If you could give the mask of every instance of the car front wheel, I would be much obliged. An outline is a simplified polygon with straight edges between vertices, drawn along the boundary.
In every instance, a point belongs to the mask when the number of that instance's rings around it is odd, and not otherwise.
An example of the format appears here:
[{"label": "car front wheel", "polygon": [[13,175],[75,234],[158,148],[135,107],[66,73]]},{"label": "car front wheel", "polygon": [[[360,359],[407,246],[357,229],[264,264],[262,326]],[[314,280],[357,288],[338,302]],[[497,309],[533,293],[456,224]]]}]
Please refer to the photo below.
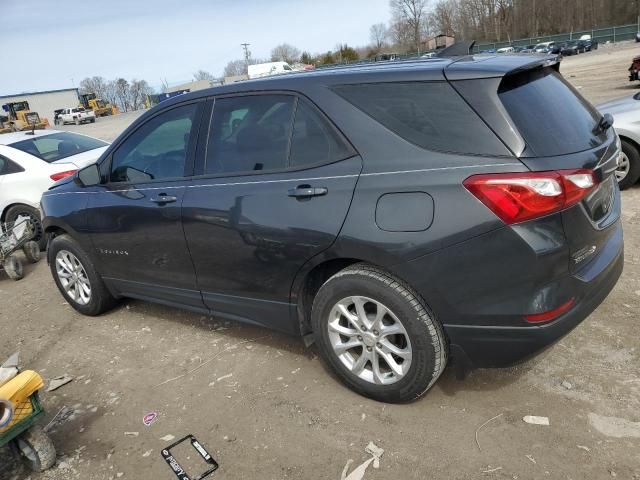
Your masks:
[{"label": "car front wheel", "polygon": [[337,273],[324,283],[313,302],[312,315],[312,326],[323,359],[345,384],[358,393],[376,400],[388,402],[405,402],[415,400],[427,392],[439,377],[447,362],[447,344],[444,331],[417,293],[408,285],[383,270],[371,265],[361,263],[349,267]]},{"label": "car front wheel", "polygon": [[51,241],[48,255],[51,272],[58,288],[70,305],[82,314],[92,316],[99,315],[109,310],[116,304],[116,300],[108,290],[89,258],[76,241],[69,236],[65,234],[56,237]]}]

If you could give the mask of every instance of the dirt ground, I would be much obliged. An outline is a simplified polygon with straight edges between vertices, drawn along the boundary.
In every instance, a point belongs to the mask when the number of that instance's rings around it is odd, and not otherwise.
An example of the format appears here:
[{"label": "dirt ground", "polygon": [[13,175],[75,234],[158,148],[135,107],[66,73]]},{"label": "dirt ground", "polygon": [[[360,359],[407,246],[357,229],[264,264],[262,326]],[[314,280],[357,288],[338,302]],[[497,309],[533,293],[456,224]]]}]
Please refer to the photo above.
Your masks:
[{"label": "dirt ground", "polygon": [[[314,348],[306,350],[300,340],[263,330],[139,301],[124,301],[118,309],[96,319],[79,316],[59,295],[45,262],[29,267],[24,281],[0,280],[0,358],[20,349],[24,366],[40,371],[46,379],[68,373],[75,381],[42,397],[47,411],[46,423],[64,407],[73,412],[62,422],[54,424],[51,434],[59,454],[58,465],[42,475],[29,474],[13,463],[5,450],[0,450],[0,479],[174,479],[159,451],[172,442],[165,436],[181,437],[192,433],[212,454],[221,467],[211,478],[240,479],[338,479],[348,460],[355,466],[372,457],[364,451],[370,440],[385,450],[377,470],[370,466],[364,479],[607,479],[640,479],[640,346],[638,316],[640,297],[640,196],[639,186],[622,193],[626,247],[625,273],[612,293],[586,321],[551,349],[518,368],[474,371],[465,381],[457,381],[450,368],[426,397],[410,405],[388,405],[361,398],[338,383],[323,367]],[[626,67],[640,48],[627,44],[564,60],[561,70],[594,104],[636,90],[626,79]],[[112,140],[137,114],[127,114],[72,129]],[[531,425],[522,421],[525,415],[547,416],[550,426]],[[159,418],[149,427],[142,423],[144,414],[156,411]]]}]

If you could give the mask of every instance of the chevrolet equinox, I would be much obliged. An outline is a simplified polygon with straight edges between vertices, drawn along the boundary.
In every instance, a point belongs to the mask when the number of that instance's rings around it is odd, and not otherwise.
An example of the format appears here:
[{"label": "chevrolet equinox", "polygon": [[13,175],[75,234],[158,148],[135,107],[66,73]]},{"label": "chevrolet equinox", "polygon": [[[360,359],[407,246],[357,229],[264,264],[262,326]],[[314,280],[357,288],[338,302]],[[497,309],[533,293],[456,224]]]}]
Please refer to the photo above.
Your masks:
[{"label": "chevrolet equinox", "polygon": [[326,364],[354,391],[381,401],[402,402],[420,397],[435,383],[451,356],[460,366],[507,366],[539,352],[578,325],[604,300],[623,271],[623,237],[620,216],[620,193],[614,177],[621,147],[608,115],[602,116],[562,78],[554,56],[466,56],[330,68],[239,83],[191,93],[162,102],[132,123],[94,164],[55,184],[42,198],[43,224],[49,240],[48,258],[55,282],[68,303],[84,315],[98,315],[112,308],[120,297],[141,299],[267,327],[315,341]]}]

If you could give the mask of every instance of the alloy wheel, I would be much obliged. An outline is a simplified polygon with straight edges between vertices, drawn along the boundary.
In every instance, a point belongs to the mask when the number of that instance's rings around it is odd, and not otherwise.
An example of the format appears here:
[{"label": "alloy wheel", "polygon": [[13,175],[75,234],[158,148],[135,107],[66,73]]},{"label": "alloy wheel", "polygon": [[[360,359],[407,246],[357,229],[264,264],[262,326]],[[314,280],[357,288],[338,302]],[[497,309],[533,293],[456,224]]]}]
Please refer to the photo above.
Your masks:
[{"label": "alloy wheel", "polygon": [[616,179],[618,183],[622,182],[627,176],[629,173],[630,167],[630,163],[629,159],[625,153],[621,152],[618,165],[615,173]]},{"label": "alloy wheel", "polygon": [[401,380],[408,372],[411,365],[412,355],[411,343],[406,330],[402,323],[392,311],[381,303],[368,297],[352,296],[338,301],[331,310],[328,321],[328,329],[329,339],[334,352],[344,366],[355,375],[361,379],[374,384],[389,385]]},{"label": "alloy wheel", "polygon": [[91,285],[84,267],[77,257],[72,253],[66,250],[60,250],[56,256],[56,272],[59,280],[66,294],[75,302],[80,305],[87,305],[91,299]]}]

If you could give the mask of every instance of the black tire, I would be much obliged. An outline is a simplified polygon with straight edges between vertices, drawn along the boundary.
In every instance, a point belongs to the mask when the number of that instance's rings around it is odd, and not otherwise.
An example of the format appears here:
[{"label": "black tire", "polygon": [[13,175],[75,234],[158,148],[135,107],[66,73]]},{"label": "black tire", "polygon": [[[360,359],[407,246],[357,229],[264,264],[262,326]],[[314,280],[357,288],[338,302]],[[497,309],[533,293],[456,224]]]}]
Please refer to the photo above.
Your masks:
[{"label": "black tire", "polygon": [[91,118],[90,123],[95,123],[96,119],[94,119],[96,118],[92,119]]},{"label": "black tire", "polygon": [[[312,310],[312,324],[314,335],[322,357],[325,362],[347,386],[358,393],[379,401],[398,403],[413,401],[426,393],[439,377],[446,365],[448,357],[448,344],[442,327],[417,293],[409,285],[383,270],[369,264],[359,263],[346,268],[333,276],[322,285],[314,300]],[[359,377],[346,367],[333,349],[330,338],[329,327],[330,314],[337,303],[350,296],[363,296],[380,303],[395,315],[406,332],[410,342],[411,360],[408,370],[394,384],[377,384]],[[366,348],[370,351],[381,344]],[[369,362],[364,362],[366,366],[373,365]],[[361,354],[365,354],[363,345]]]},{"label": "black tire", "polygon": [[16,256],[10,256],[5,259],[3,266],[4,269],[9,278],[15,281],[21,280],[24,276],[23,264]]},{"label": "black tire", "polygon": [[[97,316],[111,309],[117,304],[117,300],[111,294],[105,285],[90,259],[77,242],[67,234],[63,234],[55,237],[50,244],[48,256],[51,273],[58,288],[63,296],[74,309],[83,314],[89,316]],[[58,275],[56,264],[56,258],[59,252],[64,250],[73,254],[77,259],[86,273],[86,278],[90,284],[91,290],[90,297],[88,303],[84,304],[79,303],[66,292]]]},{"label": "black tire", "polygon": [[75,125],[79,125],[80,124],[80,120],[77,118],[75,118],[74,121]]},{"label": "black tire", "polygon": [[34,472],[42,472],[52,467],[56,461],[56,453],[54,444],[48,435],[44,432],[40,426],[33,426],[14,440],[12,442],[12,449],[26,466]]},{"label": "black tire", "polygon": [[35,233],[32,240],[36,242],[41,250],[46,249],[46,237],[44,234],[39,211],[32,207],[22,204],[12,206],[8,209],[5,218],[6,223],[14,223],[19,216],[29,217],[34,226]]},{"label": "black tire", "polygon": [[621,190],[625,190],[636,183],[640,177],[640,153],[635,145],[625,140],[621,140],[622,148],[623,153],[624,153],[629,161],[629,167],[627,175],[623,179],[619,181],[619,186]]},{"label": "black tire", "polygon": [[37,242],[33,241],[28,241],[23,247],[23,252],[27,260],[31,263],[37,263],[40,259],[41,254],[39,246]]}]

